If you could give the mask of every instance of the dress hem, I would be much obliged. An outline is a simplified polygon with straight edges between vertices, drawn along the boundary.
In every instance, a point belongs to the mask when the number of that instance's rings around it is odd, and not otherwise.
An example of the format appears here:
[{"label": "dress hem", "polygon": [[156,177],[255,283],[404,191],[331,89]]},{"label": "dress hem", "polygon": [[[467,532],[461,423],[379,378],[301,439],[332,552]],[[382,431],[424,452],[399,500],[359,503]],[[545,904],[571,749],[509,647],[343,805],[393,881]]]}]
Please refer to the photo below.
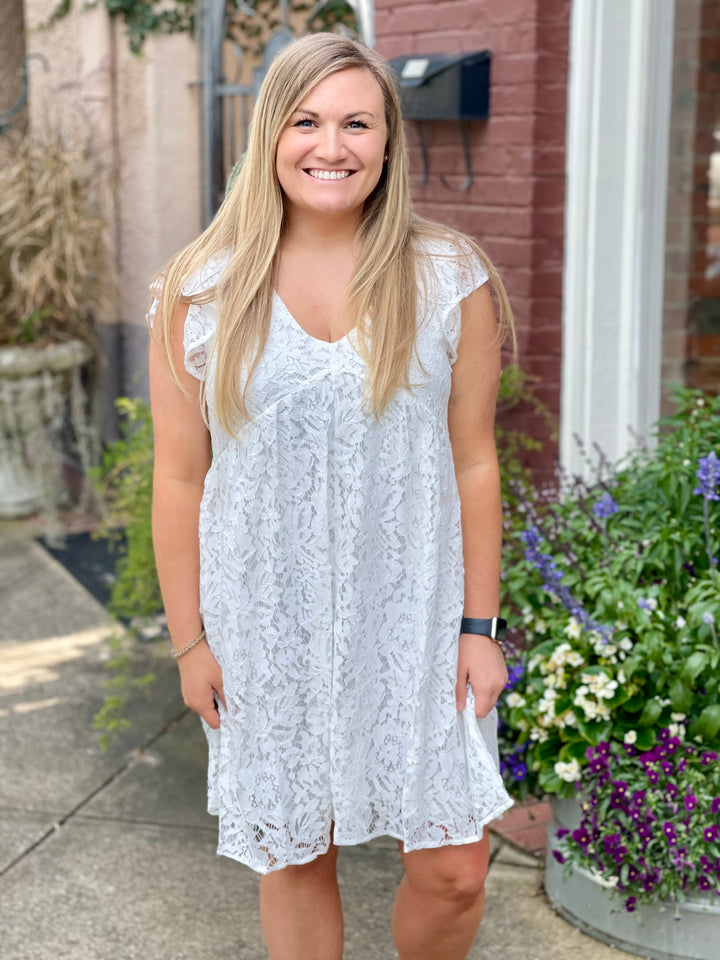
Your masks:
[{"label": "dress hem", "polygon": [[[452,838],[439,842],[418,843],[408,847],[402,836],[387,830],[382,830],[366,834],[355,839],[332,840],[337,847],[354,846],[368,842],[379,837],[389,837],[403,843],[405,852],[412,852],[418,850],[439,848],[449,846],[459,846],[481,841],[484,835],[484,827],[501,816],[514,805],[514,801],[510,797],[507,802],[502,804],[479,821],[480,832],[460,838]],[[251,863],[220,843],[216,851],[217,855],[224,856],[242,864],[260,875],[266,875],[289,866],[300,866],[309,863],[328,852],[330,845],[329,840],[324,850],[301,859],[289,861],[269,868],[262,868]],[[218,816],[213,811],[209,810],[210,815]]]}]

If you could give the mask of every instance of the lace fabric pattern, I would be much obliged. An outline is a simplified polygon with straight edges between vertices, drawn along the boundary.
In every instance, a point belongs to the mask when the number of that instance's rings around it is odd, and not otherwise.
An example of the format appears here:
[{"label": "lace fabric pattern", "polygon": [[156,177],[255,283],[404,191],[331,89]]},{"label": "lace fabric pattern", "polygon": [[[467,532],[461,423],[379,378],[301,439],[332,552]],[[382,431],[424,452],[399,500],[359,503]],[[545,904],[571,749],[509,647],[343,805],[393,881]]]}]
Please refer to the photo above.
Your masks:
[{"label": "lace fabric pattern", "polygon": [[[214,424],[212,340],[217,320],[213,303],[190,306],[184,332],[186,370],[206,381],[214,457],[206,479],[199,520],[201,611],[209,643],[222,668],[226,702],[218,731],[204,725],[209,747],[208,810],[219,817],[218,851],[262,873],[311,860],[328,849],[332,822],[336,844],[355,844],[382,834],[400,839],[407,850],[480,840],[484,826],[512,805],[498,772],[495,713],[476,721],[472,696],[462,714],[456,711],[454,689],[464,589],[460,508],[447,423],[447,406],[460,329],[460,302],[488,278],[477,259],[459,264],[448,242],[428,250],[431,274],[419,312],[417,352],[409,373],[412,390],[400,389],[378,421],[361,404],[365,372],[353,331],[335,343],[319,341],[302,330],[276,294],[273,301],[269,338],[247,395],[253,418],[235,440]],[[215,285],[227,261],[220,257],[201,270],[184,288],[190,294]]]}]

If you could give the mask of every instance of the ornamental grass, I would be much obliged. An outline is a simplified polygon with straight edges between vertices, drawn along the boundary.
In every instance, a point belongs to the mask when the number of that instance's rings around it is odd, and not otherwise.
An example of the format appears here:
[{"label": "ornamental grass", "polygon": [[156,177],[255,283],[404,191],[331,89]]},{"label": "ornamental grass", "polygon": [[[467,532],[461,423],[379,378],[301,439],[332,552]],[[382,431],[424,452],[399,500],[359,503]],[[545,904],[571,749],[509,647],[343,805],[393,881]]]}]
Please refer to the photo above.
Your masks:
[{"label": "ornamental grass", "polygon": [[0,140],[0,344],[40,343],[78,338],[97,348],[94,321],[97,317],[110,318],[115,299],[116,285],[113,254],[109,244],[112,207],[111,185],[107,171],[89,136],[73,136],[50,130],[38,136],[5,133]]}]

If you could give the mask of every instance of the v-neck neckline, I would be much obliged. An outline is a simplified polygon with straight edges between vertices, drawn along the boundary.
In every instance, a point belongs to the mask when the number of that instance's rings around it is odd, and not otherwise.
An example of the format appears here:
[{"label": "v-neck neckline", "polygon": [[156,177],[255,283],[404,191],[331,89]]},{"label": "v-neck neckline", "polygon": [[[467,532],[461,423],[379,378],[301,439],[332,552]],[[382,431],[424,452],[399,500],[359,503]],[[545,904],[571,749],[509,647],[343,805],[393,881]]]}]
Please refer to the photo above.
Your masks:
[{"label": "v-neck neckline", "polygon": [[305,338],[318,344],[330,347],[337,346],[346,341],[357,327],[353,327],[337,340],[324,340],[311,334],[299,323],[278,293],[277,290],[273,289],[273,295],[292,324]]}]

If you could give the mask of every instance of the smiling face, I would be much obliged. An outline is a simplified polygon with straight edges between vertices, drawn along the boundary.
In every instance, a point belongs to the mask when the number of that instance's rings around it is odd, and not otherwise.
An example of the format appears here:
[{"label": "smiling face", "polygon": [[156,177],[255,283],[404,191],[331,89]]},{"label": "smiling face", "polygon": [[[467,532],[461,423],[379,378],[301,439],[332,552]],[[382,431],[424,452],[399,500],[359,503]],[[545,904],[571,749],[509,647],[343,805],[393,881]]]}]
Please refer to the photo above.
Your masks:
[{"label": "smiling face", "polygon": [[375,188],[382,174],[387,140],[384,101],[381,87],[370,72],[363,68],[349,68],[330,75],[311,90],[291,116],[278,141],[276,160],[277,176],[284,195],[286,213],[291,217],[304,213],[321,214],[335,217],[349,215],[360,217],[365,201]]}]

